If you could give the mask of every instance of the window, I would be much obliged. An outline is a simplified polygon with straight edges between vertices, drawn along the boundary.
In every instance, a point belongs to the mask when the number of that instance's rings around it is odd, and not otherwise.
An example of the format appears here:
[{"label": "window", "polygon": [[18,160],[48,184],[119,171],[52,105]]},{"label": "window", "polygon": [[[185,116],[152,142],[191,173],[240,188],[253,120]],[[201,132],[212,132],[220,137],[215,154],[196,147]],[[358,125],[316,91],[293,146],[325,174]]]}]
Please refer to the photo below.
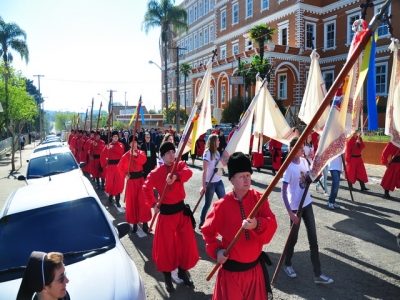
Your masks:
[{"label": "window", "polygon": [[204,15],[208,13],[208,1],[210,0],[204,0]]},{"label": "window", "polygon": [[204,32],[204,45],[208,44],[208,29],[205,29]]},{"label": "window", "polygon": [[190,25],[193,21],[192,9],[189,9],[189,23]]},{"label": "window", "polygon": [[203,35],[201,30],[199,33],[199,47],[202,47],[203,43]]},{"label": "window", "polygon": [[214,7],[214,1],[216,0],[210,0],[209,5],[209,10],[212,11]]},{"label": "window", "polygon": [[[185,50],[181,49],[179,51],[180,55],[183,55],[185,52]],[[181,41],[180,48],[184,48],[184,41]]]},{"label": "window", "polygon": [[211,86],[210,91],[210,105],[214,105],[214,90]]},{"label": "window", "polygon": [[195,33],[194,36],[194,50],[197,49],[197,33]]},{"label": "window", "polygon": [[287,99],[287,76],[286,74],[282,74],[278,76],[279,92],[279,98],[282,99]]},{"label": "window", "polygon": [[288,44],[288,37],[287,28],[283,28],[282,30],[281,28],[281,45],[287,46]]},{"label": "window", "polygon": [[226,89],[225,85],[222,85],[221,88],[221,104],[225,104],[226,93]]},{"label": "window", "polygon": [[324,27],[325,27],[325,39],[324,48],[327,49],[334,49],[335,47],[335,22],[329,22],[331,23],[326,23]]},{"label": "window", "polygon": [[199,17],[200,19],[203,15],[203,8],[201,0],[199,3]]},{"label": "window", "polygon": [[386,63],[384,64],[376,64],[376,93],[382,95],[386,95],[387,93],[387,88],[386,90],[387,82],[387,65]]},{"label": "window", "polygon": [[[226,10],[223,10],[221,13],[221,30],[225,30],[226,28]],[[211,34],[210,35],[211,37]]]},{"label": "window", "polygon": [[193,49],[193,38],[191,37],[189,37],[189,51],[190,53]]},{"label": "window", "polygon": [[261,0],[261,10],[264,10],[269,8],[269,0]]},{"label": "window", "polygon": [[232,9],[232,24],[237,24],[239,20],[239,7],[238,3],[234,3],[236,4],[233,4]]},{"label": "window", "polygon": [[214,35],[213,26],[210,26],[209,31],[210,36],[209,39],[210,42],[214,40]]},{"label": "window", "polygon": [[226,58],[226,45],[222,45],[224,46],[220,46],[220,59],[222,59]]},{"label": "window", "polygon": [[316,39],[316,25],[313,23],[306,23],[306,43],[305,48],[307,49],[311,49],[315,48],[316,42],[315,37]]},{"label": "window", "polygon": [[253,0],[246,0],[246,18],[252,17],[253,13]]},{"label": "window", "polygon": [[253,41],[249,38],[248,37],[245,41],[245,50],[248,51],[253,49]]},{"label": "window", "polygon": [[238,44],[234,44],[232,47],[232,52],[235,56],[236,55],[239,53],[239,48]]},{"label": "window", "polygon": [[194,7],[194,21],[197,21],[197,2]]},{"label": "window", "polygon": [[352,29],[352,26],[355,21],[361,18],[359,13],[351,15],[350,15],[347,17],[348,21],[347,27],[348,25],[347,34],[347,45],[350,45],[353,39],[353,37],[355,33]]},{"label": "window", "polygon": [[[389,32],[385,22],[382,22],[378,28],[376,32],[378,32],[378,38],[387,37],[389,37]],[[375,4],[374,9],[374,14],[377,14],[382,6],[382,5]],[[387,14],[388,15],[392,14],[391,13],[391,3],[388,9]]]},{"label": "window", "polygon": [[186,38],[185,40],[185,49],[186,47],[185,53],[189,52],[188,44],[188,40]]},{"label": "window", "polygon": [[334,81],[334,71],[327,71],[322,73],[323,74],[323,78],[325,83],[326,90],[328,91],[332,85]]}]

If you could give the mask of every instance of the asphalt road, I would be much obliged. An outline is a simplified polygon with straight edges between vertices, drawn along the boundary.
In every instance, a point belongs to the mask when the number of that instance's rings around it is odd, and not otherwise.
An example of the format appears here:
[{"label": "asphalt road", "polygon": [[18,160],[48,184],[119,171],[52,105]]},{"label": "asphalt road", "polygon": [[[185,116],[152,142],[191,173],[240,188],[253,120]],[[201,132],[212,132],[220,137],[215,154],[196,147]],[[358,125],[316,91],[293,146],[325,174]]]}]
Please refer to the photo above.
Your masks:
[{"label": "asphalt road", "polygon": [[[370,190],[366,193],[359,192],[359,184],[355,183],[354,202],[350,201],[350,195],[345,181],[341,181],[337,202],[342,208],[332,211],[327,208],[327,200],[322,191],[317,192],[313,183],[310,188],[312,194],[319,244],[322,273],[334,279],[334,283],[327,286],[316,285],[313,280],[313,274],[305,228],[302,223],[293,261],[293,266],[299,277],[290,279],[282,269],[273,288],[275,299],[398,299],[400,294],[400,249],[396,243],[396,237],[400,230],[400,190],[390,193],[395,197],[391,200],[382,199],[382,188],[376,183],[366,184]],[[151,256],[153,236],[139,237],[136,233],[128,235],[121,239],[128,252],[136,264],[144,282],[148,299],[211,299],[215,282],[215,276],[208,282],[205,278],[215,264],[205,251],[205,245],[200,232],[196,228],[196,236],[200,257],[199,262],[190,272],[195,284],[195,289],[188,288],[183,284],[176,284],[176,291],[170,295],[165,291],[163,275],[155,269]],[[269,197],[269,202],[278,222],[278,229],[271,243],[263,247],[268,252],[274,264],[268,271],[272,277],[289,232],[289,218],[280,196],[280,183]],[[192,179],[185,184],[187,196],[186,201],[193,209],[199,197],[199,189],[201,185],[201,161],[197,159]],[[262,169],[261,172],[253,172],[253,188],[263,192],[273,176],[269,170]],[[114,205],[109,206],[105,192],[99,192],[99,196],[110,213],[116,224],[125,220],[125,215],[117,210]],[[226,175],[223,179],[227,192],[232,189]],[[201,209],[201,204],[195,214],[197,223]]]}]

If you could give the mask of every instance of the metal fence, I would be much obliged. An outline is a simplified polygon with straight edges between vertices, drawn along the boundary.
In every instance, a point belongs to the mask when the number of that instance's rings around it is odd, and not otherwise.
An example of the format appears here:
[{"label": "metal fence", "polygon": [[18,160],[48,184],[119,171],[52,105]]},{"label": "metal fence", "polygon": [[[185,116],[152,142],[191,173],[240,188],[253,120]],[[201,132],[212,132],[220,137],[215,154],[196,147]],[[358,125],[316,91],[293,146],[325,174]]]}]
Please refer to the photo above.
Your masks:
[{"label": "metal fence", "polygon": [[0,158],[2,158],[5,154],[11,150],[12,144],[12,138],[10,137],[4,140],[0,141]]}]

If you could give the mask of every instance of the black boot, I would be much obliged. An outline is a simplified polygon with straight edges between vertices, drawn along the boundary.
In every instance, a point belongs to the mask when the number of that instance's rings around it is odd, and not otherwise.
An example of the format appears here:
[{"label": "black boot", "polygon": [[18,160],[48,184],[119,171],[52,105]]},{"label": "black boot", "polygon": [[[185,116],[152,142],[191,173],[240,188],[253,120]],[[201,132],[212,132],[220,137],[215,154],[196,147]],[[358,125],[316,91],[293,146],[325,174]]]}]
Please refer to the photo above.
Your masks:
[{"label": "black boot", "polygon": [[172,281],[171,272],[163,272],[165,279],[165,284],[166,290],[170,293],[175,291],[175,289],[172,283]]},{"label": "black boot", "polygon": [[148,233],[149,227],[147,223],[143,223],[143,232]]},{"label": "black boot", "polygon": [[116,205],[119,209],[121,207],[120,202],[120,195],[119,193],[116,197]]},{"label": "black boot", "polygon": [[192,280],[188,272],[185,270],[179,267],[178,270],[178,278],[182,279],[184,281],[185,285],[190,286],[190,287],[194,285]]},{"label": "black boot", "polygon": [[95,179],[97,184],[96,189],[97,190],[101,189],[100,188],[100,183],[99,178],[97,178]]},{"label": "black boot", "polygon": [[367,191],[370,189],[366,188],[366,187],[364,182],[360,180],[358,180],[360,184],[361,190],[362,191]]},{"label": "black boot", "polygon": [[105,179],[102,179],[101,186],[102,190],[106,189],[105,188]]},{"label": "black boot", "polygon": [[138,225],[137,224],[133,224],[132,233],[136,233],[138,228]]},{"label": "black boot", "polygon": [[392,198],[389,193],[389,190],[385,190],[384,197],[384,198],[389,199],[391,199]]},{"label": "black boot", "polygon": [[348,182],[349,188],[350,190],[354,190],[352,183]]},{"label": "black boot", "polygon": [[109,203],[111,204],[113,201],[113,196],[111,195],[109,195]]},{"label": "black boot", "polygon": [[272,173],[275,177],[276,173],[276,172],[273,168]]}]

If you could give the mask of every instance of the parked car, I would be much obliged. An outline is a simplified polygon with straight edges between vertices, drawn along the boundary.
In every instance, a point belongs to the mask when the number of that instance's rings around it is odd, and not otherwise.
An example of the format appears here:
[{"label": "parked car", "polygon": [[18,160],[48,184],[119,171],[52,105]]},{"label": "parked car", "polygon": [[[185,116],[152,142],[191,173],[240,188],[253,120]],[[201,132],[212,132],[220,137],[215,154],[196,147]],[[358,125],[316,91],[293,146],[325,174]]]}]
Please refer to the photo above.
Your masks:
[{"label": "parked car", "polygon": [[22,175],[18,176],[18,180],[25,180],[29,186],[29,184],[34,184],[55,179],[64,180],[63,176],[83,176],[81,169],[83,167],[87,164],[82,161],[79,165],[69,149],[65,147],[60,147],[38,152],[32,154],[29,160],[27,160],[28,164],[26,176]]},{"label": "parked car", "polygon": [[47,139],[43,140],[41,144],[46,144],[54,142],[58,142],[63,143],[63,140],[61,138],[57,137],[48,137],[50,138],[45,138]]},{"label": "parked car", "polygon": [[40,251],[47,252],[54,251],[63,253],[68,277],[70,281],[67,286],[71,299],[92,299],[145,300],[146,296],[142,280],[134,263],[123,246],[119,239],[126,235],[130,230],[130,225],[126,222],[118,224],[115,229],[109,218],[106,210],[100,201],[90,182],[82,176],[73,176],[68,182],[50,181],[42,185],[32,185],[23,187],[13,192],[8,198],[0,213],[0,283],[1,299],[15,299],[18,291],[26,264],[32,251]]},{"label": "parked car", "polygon": [[42,144],[36,147],[33,152],[34,153],[50,149],[54,148],[58,148],[63,147],[63,143],[57,142],[52,142],[50,143]]},{"label": "parked car", "polygon": [[[273,169],[272,168],[272,158],[271,154],[269,150],[269,142],[266,142],[263,147],[264,163],[263,168]],[[286,158],[288,154],[289,150],[289,148],[286,144],[282,144],[281,151],[282,149],[282,154],[281,159],[282,157],[282,163]]]}]

